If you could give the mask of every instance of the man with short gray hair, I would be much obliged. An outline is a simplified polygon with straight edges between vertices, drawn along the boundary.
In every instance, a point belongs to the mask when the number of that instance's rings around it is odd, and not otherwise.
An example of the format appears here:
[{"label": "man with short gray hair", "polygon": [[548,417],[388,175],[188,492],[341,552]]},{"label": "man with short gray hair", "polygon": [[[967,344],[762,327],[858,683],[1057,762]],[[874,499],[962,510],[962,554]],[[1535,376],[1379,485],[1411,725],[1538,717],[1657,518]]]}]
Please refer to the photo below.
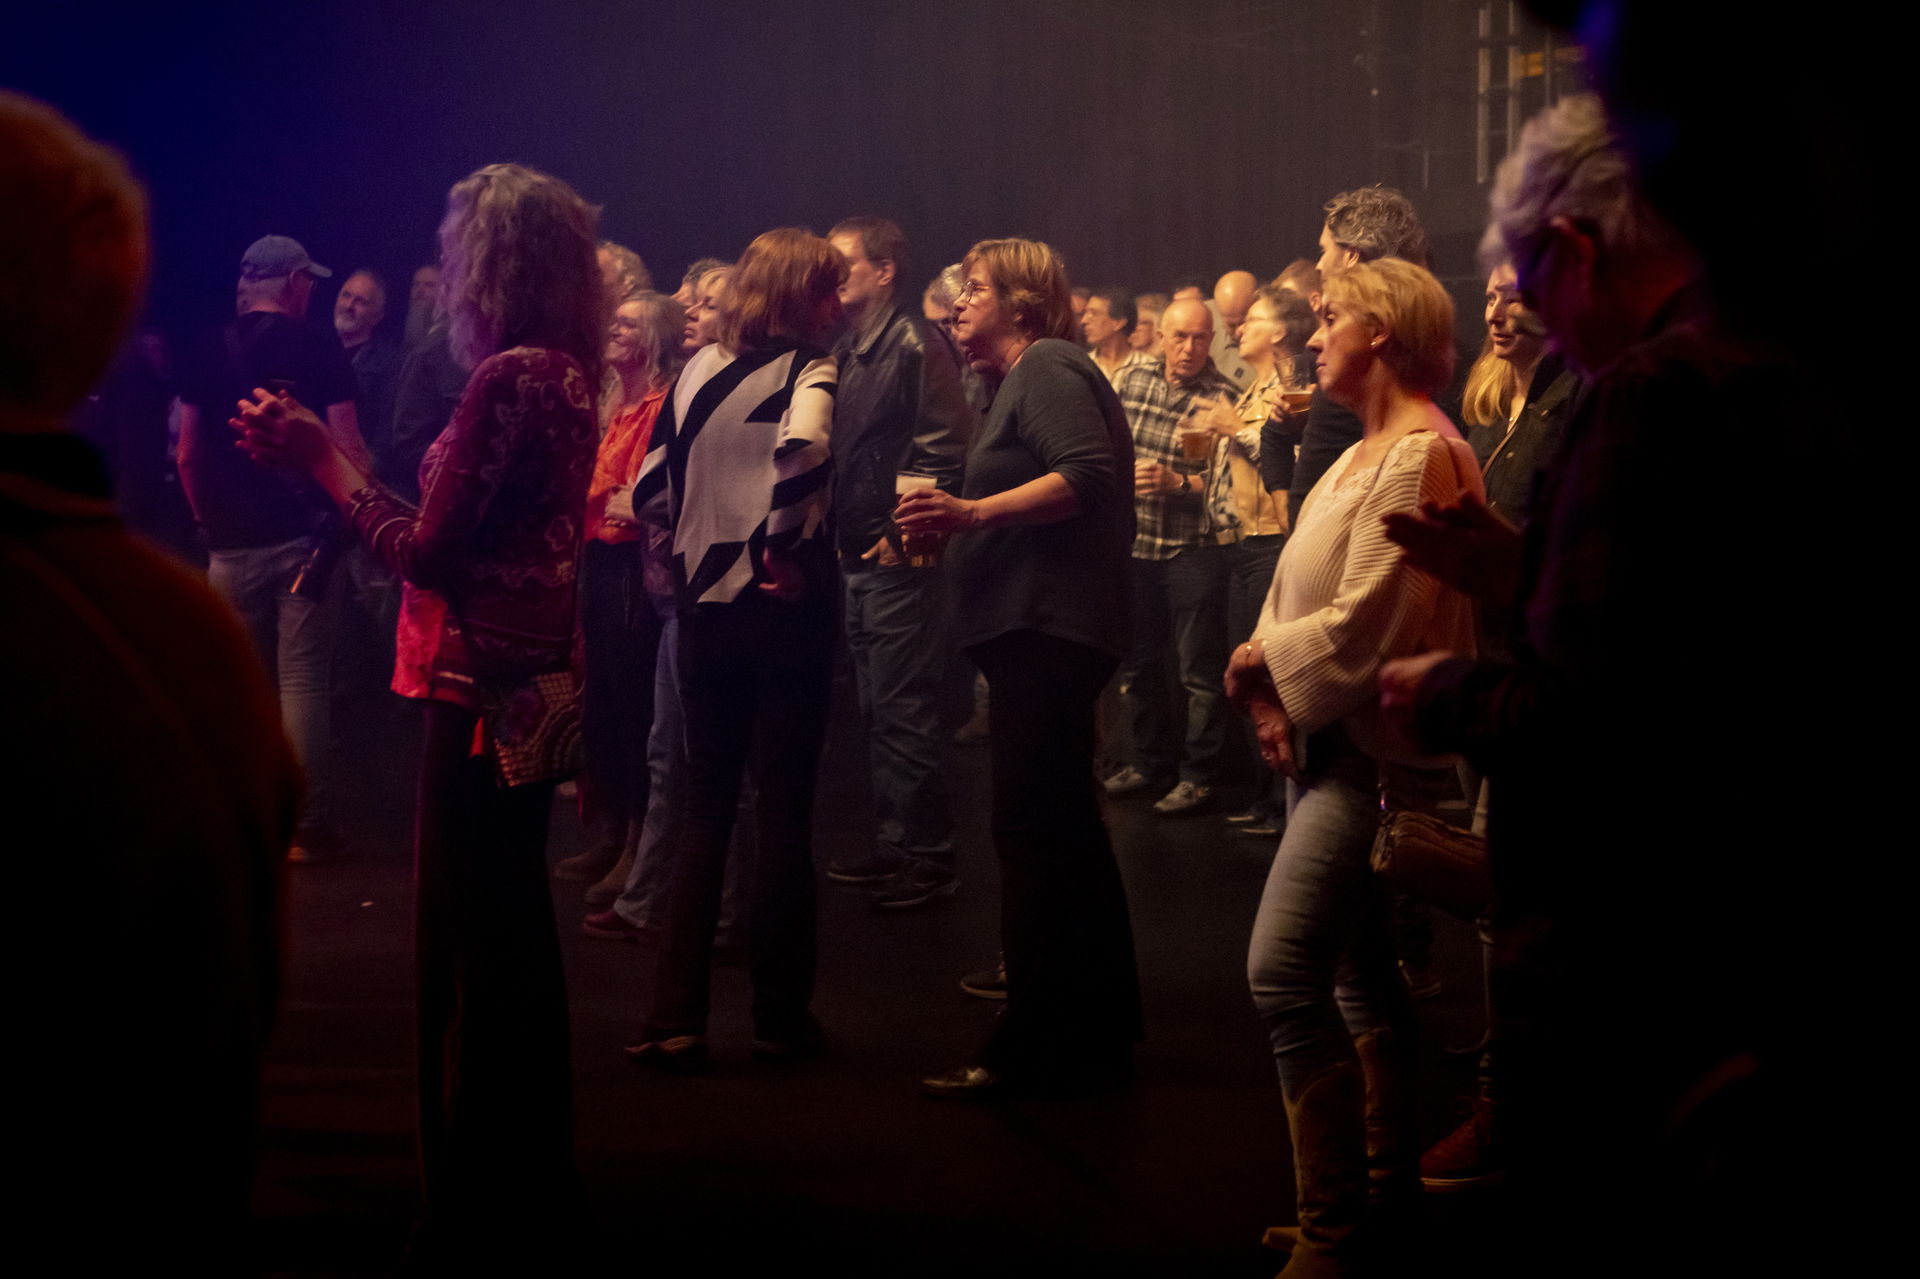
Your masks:
[{"label": "man with short gray hair", "polygon": [[[1491,777],[1490,853],[1495,889],[1489,1056],[1511,1191],[1523,1196],[1530,1273],[1561,1273],[1594,1196],[1634,1184],[1646,1238],[1668,1241],[1726,1176],[1706,1170],[1754,1099],[1741,1081],[1769,1077],[1765,1054],[1778,1038],[1782,988],[1765,965],[1781,915],[1777,867],[1807,851],[1798,844],[1777,848],[1779,770],[1756,765],[1756,745],[1780,738],[1782,704],[1822,697],[1834,673],[1803,662],[1808,632],[1773,617],[1763,602],[1780,596],[1779,559],[1754,552],[1752,504],[1800,433],[1806,386],[1734,349],[1716,329],[1693,252],[1646,201],[1597,97],[1569,97],[1530,122],[1494,183],[1488,258],[1513,261],[1521,294],[1571,362],[1594,376],[1567,423],[1564,450],[1538,481],[1525,534],[1500,536],[1514,622],[1510,657],[1495,661],[1433,652],[1387,664],[1382,697],[1424,750],[1462,753]],[[1462,528],[1491,543],[1502,533],[1494,518],[1464,502],[1438,519],[1395,532],[1414,565],[1444,574],[1433,554],[1456,555]],[[1641,1048],[1623,1073],[1618,1058],[1622,1025]],[[1781,1106],[1803,1104],[1789,1077],[1780,1086]],[[1631,770],[1632,803],[1620,804],[1620,769]],[[1748,859],[1730,869],[1728,848]]]}]

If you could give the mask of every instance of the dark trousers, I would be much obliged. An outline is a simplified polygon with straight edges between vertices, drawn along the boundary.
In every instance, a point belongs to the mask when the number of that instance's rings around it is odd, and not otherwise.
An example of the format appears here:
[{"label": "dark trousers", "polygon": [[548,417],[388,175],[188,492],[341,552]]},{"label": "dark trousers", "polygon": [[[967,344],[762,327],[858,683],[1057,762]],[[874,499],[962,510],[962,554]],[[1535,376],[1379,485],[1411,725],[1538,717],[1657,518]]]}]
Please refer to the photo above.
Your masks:
[{"label": "dark trousers", "polygon": [[814,984],[816,922],[811,833],[813,795],[828,713],[833,631],[833,597],[817,585],[798,604],[783,603],[750,588],[732,603],[699,605],[681,615],[678,641],[687,753],[684,825],[670,893],[668,936],[658,958],[650,1034],[705,1033],[709,1006],[711,958],[729,844],[744,772],[751,764],[756,789],[757,857],[751,873],[748,953],[756,1034],[763,1038],[788,1038],[804,1031]]},{"label": "dark trousers", "polygon": [[1022,629],[968,649],[988,681],[991,701],[992,825],[1002,876],[1002,941],[1009,999],[980,1063],[1003,1073],[1040,1073],[1103,1064],[1124,1056],[1142,1036],[1138,981],[1126,896],[1105,824],[1093,769],[1096,700],[1115,666],[1113,659],[1085,645]]},{"label": "dark trousers", "polygon": [[[1278,534],[1249,536],[1225,548],[1230,574],[1228,606],[1229,628],[1227,638],[1229,651],[1250,639],[1273,581],[1286,536]],[[1253,790],[1254,806],[1264,805],[1276,814],[1285,811],[1285,793],[1281,778],[1262,763],[1250,720],[1241,716],[1241,728],[1255,783]]]},{"label": "dark trousers", "polygon": [[544,856],[553,786],[501,787],[491,758],[470,755],[476,719],[472,711],[429,700],[418,800],[416,847],[416,949],[420,1146],[427,1225],[438,1237],[484,1252],[489,1242],[549,1234],[576,1203],[568,1010]]},{"label": "dark trousers", "polygon": [[654,675],[663,623],[643,588],[639,543],[609,544],[592,539],[584,547],[581,564],[581,622],[585,653],[583,727],[590,798],[616,840],[625,839],[627,823],[645,817],[649,787],[647,741],[652,720]]},{"label": "dark trousers", "polygon": [[[1170,784],[1177,779],[1210,786],[1218,780],[1229,722],[1222,682],[1229,651],[1227,637],[1228,562],[1223,548],[1209,544],[1185,549],[1166,561],[1132,560],[1134,645],[1122,672],[1122,690],[1130,705],[1136,765],[1150,780]],[[1170,656],[1177,671],[1178,690],[1168,687],[1166,672]]]}]

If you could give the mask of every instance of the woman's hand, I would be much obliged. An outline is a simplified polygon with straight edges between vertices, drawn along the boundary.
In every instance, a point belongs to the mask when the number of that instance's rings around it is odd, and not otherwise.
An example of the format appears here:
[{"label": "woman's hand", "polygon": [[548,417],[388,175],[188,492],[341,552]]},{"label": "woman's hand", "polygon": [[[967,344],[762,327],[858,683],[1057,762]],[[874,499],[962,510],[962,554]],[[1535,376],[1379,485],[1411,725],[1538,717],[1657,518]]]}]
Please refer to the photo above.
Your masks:
[{"label": "woman's hand", "polygon": [[894,512],[894,522],[905,533],[920,533],[948,534],[970,530],[980,525],[979,501],[963,499],[934,487],[911,490],[900,497]]},{"label": "woman's hand", "polygon": [[1419,689],[1434,667],[1454,656],[1450,651],[1434,650],[1416,656],[1391,660],[1383,664],[1378,675],[1381,710],[1390,727],[1416,748],[1425,749],[1418,734],[1416,722]]},{"label": "woman's hand", "polygon": [[1417,515],[1397,512],[1383,516],[1388,539],[1403,547],[1405,562],[1476,600],[1498,605],[1510,601],[1517,588],[1521,545],[1519,531],[1472,493],[1466,493],[1452,506],[1424,503]]},{"label": "woman's hand", "polygon": [[1224,682],[1225,695],[1236,705],[1245,709],[1251,698],[1261,691],[1273,689],[1271,673],[1266,663],[1262,642],[1254,638],[1234,650],[1227,667]]},{"label": "woman's hand", "polygon": [[1252,721],[1262,760],[1271,769],[1296,782],[1304,782],[1304,778],[1295,760],[1292,743],[1292,723],[1280,703],[1270,690],[1253,698],[1247,706]]},{"label": "woman's hand", "polygon": [[611,526],[625,528],[633,527],[638,523],[637,516],[632,504],[632,485],[615,486],[607,492],[602,518],[604,523]]},{"label": "woman's hand", "polygon": [[1236,438],[1247,425],[1234,410],[1232,402],[1223,394],[1196,408],[1195,417],[1217,435],[1231,440]]},{"label": "woman's hand", "polygon": [[762,564],[768,579],[759,584],[760,590],[784,602],[791,603],[800,599],[805,593],[806,583],[804,573],[786,557],[778,554],[769,549],[762,549]]},{"label": "woman's hand", "polygon": [[256,386],[253,400],[240,399],[237,414],[229,423],[242,434],[239,443],[256,462],[311,475],[319,471],[338,450],[324,422],[290,395],[280,395]]}]

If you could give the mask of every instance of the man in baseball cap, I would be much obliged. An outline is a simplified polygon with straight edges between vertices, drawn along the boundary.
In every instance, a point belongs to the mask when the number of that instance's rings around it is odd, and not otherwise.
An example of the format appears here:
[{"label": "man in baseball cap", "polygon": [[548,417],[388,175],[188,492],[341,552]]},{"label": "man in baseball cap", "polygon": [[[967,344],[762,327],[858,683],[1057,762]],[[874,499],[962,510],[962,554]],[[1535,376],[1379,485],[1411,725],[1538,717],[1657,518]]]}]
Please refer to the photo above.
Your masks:
[{"label": "man in baseball cap", "polygon": [[296,861],[326,856],[342,846],[332,795],[330,695],[334,632],[342,591],[330,572],[339,543],[330,503],[309,486],[258,464],[236,449],[226,422],[237,399],[259,386],[292,395],[322,415],[336,439],[357,459],[367,458],[356,416],[357,378],[336,336],[305,324],[316,276],[332,275],[290,237],[270,235],[253,242],[241,259],[234,318],[188,352],[181,384],[179,475],[209,553],[208,581],[244,621],[277,685],[284,726],[307,779],[307,794],[293,848]]},{"label": "man in baseball cap", "polygon": [[269,234],[257,240],[246,250],[241,263],[241,279],[248,281],[259,281],[290,276],[298,272],[305,272],[314,277],[329,278],[333,274],[330,269],[313,262],[302,245],[291,237]]}]

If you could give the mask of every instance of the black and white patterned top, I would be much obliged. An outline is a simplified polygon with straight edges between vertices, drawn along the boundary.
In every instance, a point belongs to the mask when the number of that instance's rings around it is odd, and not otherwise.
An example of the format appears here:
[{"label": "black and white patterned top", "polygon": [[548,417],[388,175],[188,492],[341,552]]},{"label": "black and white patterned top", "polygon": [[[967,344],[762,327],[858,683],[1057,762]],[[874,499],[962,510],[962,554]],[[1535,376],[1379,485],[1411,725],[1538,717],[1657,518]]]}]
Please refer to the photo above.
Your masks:
[{"label": "black and white patterned top", "polygon": [[673,565],[686,604],[726,603],[768,578],[761,559],[764,549],[787,554],[830,549],[831,471],[829,447],[837,369],[832,357],[806,349],[736,355],[715,343],[689,360],[660,415],[632,494],[636,508],[663,506],[672,534]]}]

